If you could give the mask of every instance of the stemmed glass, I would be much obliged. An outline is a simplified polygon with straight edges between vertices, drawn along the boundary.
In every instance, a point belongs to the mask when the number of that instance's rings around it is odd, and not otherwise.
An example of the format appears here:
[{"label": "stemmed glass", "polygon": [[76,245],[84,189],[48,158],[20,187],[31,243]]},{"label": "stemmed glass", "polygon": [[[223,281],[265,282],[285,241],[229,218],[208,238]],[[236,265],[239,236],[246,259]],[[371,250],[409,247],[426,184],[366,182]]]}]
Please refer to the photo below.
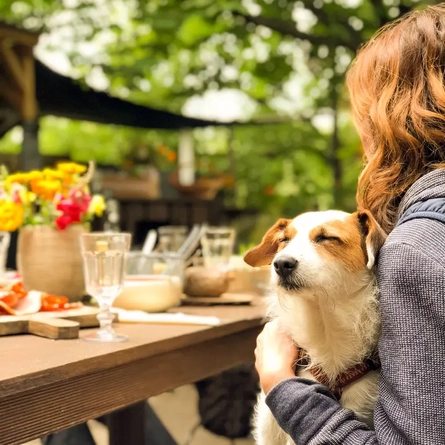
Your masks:
[{"label": "stemmed glass", "polygon": [[124,280],[125,270],[126,254],[130,250],[131,240],[131,234],[127,233],[117,233],[93,232],[80,235],[81,250],[83,258],[85,283],[87,292],[97,300],[100,308],[100,312],[97,317],[100,324],[100,329],[96,332],[84,338],[86,341],[105,342],[121,342],[125,341],[129,338],[125,335],[117,334],[112,327],[112,323],[114,316],[111,311],[111,307],[115,299],[122,291]]}]

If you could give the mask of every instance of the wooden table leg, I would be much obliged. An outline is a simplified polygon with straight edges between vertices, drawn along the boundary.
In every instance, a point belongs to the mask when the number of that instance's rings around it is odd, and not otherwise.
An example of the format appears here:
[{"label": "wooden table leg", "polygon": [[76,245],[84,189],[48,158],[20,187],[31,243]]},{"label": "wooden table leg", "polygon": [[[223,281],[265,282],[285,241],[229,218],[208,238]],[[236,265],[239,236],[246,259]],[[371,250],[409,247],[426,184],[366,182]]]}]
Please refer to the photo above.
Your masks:
[{"label": "wooden table leg", "polygon": [[146,402],[141,402],[139,403],[112,413],[108,415],[107,423],[109,430],[109,445],[145,445],[145,435],[144,428],[145,408]]}]

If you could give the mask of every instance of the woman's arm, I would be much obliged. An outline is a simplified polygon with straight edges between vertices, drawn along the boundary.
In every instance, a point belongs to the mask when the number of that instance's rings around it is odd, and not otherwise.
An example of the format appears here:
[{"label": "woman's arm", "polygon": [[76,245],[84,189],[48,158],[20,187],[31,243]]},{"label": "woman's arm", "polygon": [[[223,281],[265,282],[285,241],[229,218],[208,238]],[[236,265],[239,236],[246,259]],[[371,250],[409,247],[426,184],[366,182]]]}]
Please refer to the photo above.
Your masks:
[{"label": "woman's arm", "polygon": [[379,397],[375,412],[375,432],[369,431],[365,425],[359,422],[351,411],[342,408],[325,387],[313,382],[299,378],[286,379],[275,385],[267,395],[266,402],[280,425],[298,444],[328,444],[360,445],[377,443],[388,444],[445,444],[445,267],[435,255],[437,249],[428,251],[420,246],[414,247],[398,240],[385,244],[380,254],[379,269],[380,302],[382,317],[382,333],[379,345],[382,368]]}]

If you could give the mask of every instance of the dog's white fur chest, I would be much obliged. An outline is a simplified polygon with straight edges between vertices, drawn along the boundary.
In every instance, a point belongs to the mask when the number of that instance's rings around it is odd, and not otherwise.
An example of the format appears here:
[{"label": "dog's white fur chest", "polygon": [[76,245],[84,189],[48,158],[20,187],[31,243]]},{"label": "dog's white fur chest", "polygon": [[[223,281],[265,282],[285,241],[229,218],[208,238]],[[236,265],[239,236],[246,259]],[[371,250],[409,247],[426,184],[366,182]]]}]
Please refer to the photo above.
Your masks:
[{"label": "dog's white fur chest", "polygon": [[[345,363],[355,364],[369,349],[376,341],[379,331],[379,326],[376,318],[378,309],[375,296],[375,301],[372,305],[375,309],[364,317],[368,321],[357,327],[354,339],[341,330],[341,322],[337,338],[332,331],[333,337],[326,339],[323,323],[317,321],[323,318],[314,303],[303,299],[298,299],[270,297],[269,314],[271,318],[277,318],[285,331],[290,335],[297,344],[308,352],[311,358],[315,356],[317,365],[321,363],[324,371],[334,376],[348,367]],[[373,413],[378,393],[379,371],[372,371],[361,378],[344,388],[340,401],[341,406],[355,412],[358,419],[373,428]],[[261,394],[257,404],[254,422],[254,436],[258,445],[290,445],[294,444],[290,437],[279,427],[265,402],[265,395]],[[315,381],[315,377],[308,369],[300,368],[296,376]],[[364,334],[368,327],[372,330],[368,335]],[[339,317],[346,317],[348,313],[343,313]]]}]

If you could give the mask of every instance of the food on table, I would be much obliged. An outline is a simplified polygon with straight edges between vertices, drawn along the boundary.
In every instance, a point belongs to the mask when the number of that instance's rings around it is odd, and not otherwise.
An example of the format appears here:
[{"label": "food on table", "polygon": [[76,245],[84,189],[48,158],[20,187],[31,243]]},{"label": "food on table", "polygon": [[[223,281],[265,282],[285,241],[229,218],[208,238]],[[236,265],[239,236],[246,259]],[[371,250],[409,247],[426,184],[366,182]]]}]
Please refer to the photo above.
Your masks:
[{"label": "food on table", "polygon": [[82,307],[82,303],[70,303],[67,297],[62,296],[58,296],[46,294],[42,294],[41,299],[42,303],[40,311],[57,311],[70,309]]},{"label": "food on table", "polygon": [[58,311],[82,307],[82,303],[70,303],[67,297],[52,295],[37,291],[26,291],[20,281],[6,282],[0,284],[0,315],[27,315],[39,312]]},{"label": "food on table", "polygon": [[189,267],[185,272],[184,293],[190,296],[205,297],[203,296],[212,297],[217,297],[226,292],[227,292],[232,277],[230,273],[219,270],[216,268],[210,268],[198,266],[194,267]]},{"label": "food on table", "polygon": [[[0,294],[0,315],[28,315],[33,314],[39,312],[41,305],[42,296],[40,292],[33,291],[29,292],[22,298],[17,298],[13,292],[1,291]],[[16,298],[16,302],[13,304],[10,303]]]}]

